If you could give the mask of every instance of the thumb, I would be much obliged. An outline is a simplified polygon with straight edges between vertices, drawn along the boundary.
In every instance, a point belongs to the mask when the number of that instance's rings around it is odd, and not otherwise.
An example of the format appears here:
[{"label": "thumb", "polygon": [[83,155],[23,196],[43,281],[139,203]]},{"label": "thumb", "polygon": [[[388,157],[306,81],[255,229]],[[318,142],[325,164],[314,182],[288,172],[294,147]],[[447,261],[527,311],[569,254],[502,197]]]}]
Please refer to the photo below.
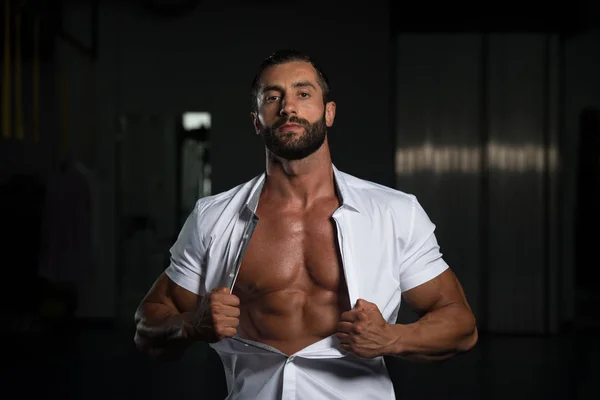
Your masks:
[{"label": "thumb", "polygon": [[230,293],[230,289],[226,287],[221,287],[223,288],[218,288],[213,290],[213,293],[228,294]]},{"label": "thumb", "polygon": [[357,310],[363,309],[366,304],[366,301],[362,299],[358,299],[356,303],[354,308]]}]

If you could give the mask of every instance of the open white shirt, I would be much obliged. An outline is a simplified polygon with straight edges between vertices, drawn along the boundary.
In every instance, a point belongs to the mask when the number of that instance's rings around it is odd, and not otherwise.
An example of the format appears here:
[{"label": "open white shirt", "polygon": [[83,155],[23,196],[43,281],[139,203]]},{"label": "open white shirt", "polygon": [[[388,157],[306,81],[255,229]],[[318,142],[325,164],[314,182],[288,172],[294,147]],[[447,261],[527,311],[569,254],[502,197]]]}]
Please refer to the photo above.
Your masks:
[{"label": "open white shirt", "polygon": [[[414,196],[343,173],[333,166],[336,188],[342,205],[333,213],[350,302],[353,307],[359,298],[376,304],[388,323],[395,323],[401,302],[401,294],[441,274],[448,266],[442,257],[434,232],[435,227]],[[267,345],[236,337],[211,344],[223,362],[229,394],[227,399],[342,400],[395,399],[394,390],[382,357],[363,359],[340,349],[337,337],[332,335],[303,349],[292,355],[287,355]],[[265,179],[264,173],[251,180],[225,192],[200,199],[189,216],[171,250],[171,263],[166,272],[170,279],[180,286],[201,296],[217,287],[230,287],[258,219],[255,213]]]}]

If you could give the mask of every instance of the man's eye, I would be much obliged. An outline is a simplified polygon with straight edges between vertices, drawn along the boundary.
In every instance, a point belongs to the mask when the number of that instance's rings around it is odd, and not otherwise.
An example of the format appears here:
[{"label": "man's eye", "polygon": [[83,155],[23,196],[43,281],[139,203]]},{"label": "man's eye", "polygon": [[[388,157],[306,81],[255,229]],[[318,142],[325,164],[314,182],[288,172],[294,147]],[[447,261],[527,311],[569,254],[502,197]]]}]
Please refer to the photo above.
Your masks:
[{"label": "man's eye", "polygon": [[272,102],[277,100],[279,96],[267,96],[266,99],[267,102]]},{"label": "man's eye", "polygon": [[306,98],[310,97],[310,94],[306,92],[301,92],[299,95],[301,96],[299,97]]}]

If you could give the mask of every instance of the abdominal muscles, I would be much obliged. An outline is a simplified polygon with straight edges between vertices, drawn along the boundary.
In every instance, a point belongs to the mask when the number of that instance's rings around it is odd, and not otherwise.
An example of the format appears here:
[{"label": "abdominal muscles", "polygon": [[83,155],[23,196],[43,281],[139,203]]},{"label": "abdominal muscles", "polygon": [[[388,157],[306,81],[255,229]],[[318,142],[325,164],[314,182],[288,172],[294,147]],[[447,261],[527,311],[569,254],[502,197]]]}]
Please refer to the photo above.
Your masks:
[{"label": "abdominal muscles", "polygon": [[242,302],[239,328],[238,333],[240,337],[267,344],[287,354],[292,354],[310,345],[335,333],[341,312],[348,299],[340,299],[337,293],[314,287],[311,291],[288,289],[264,294],[254,299]]}]

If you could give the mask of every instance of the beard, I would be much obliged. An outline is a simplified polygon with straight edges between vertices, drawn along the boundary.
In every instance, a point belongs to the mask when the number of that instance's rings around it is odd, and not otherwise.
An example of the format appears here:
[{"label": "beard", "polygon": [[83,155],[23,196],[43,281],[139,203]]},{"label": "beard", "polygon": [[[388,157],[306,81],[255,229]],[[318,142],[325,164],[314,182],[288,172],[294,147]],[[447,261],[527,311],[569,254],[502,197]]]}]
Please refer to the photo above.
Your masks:
[{"label": "beard", "polygon": [[[307,120],[292,116],[287,118],[283,118],[272,125],[261,128],[260,133],[267,149],[277,156],[287,160],[299,160],[307,157],[317,151],[325,141],[327,130],[324,112],[321,119],[311,124]],[[304,133],[283,133],[277,132],[277,129],[287,123],[292,123],[297,124],[303,127]]]}]

